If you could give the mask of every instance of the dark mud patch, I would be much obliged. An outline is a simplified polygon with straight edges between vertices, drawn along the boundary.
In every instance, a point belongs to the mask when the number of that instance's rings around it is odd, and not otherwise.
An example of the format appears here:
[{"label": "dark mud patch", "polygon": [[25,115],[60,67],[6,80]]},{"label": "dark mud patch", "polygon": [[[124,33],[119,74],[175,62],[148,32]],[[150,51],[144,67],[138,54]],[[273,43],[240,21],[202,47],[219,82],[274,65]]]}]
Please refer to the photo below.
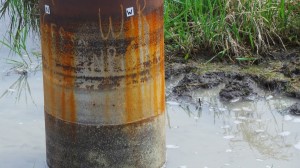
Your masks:
[{"label": "dark mud patch", "polygon": [[208,89],[216,87],[222,84],[225,86],[219,93],[220,99],[224,101],[243,100],[248,100],[253,101],[263,97],[265,92],[270,92],[273,94],[284,94],[291,97],[300,98],[300,90],[293,88],[292,90],[292,82],[287,79],[274,79],[264,76],[260,74],[256,74],[246,73],[242,71],[240,72],[225,71],[217,72],[203,72],[194,70],[198,68],[188,66],[188,68],[184,68],[180,73],[171,73],[167,74],[167,79],[180,75],[183,75],[182,79],[172,88],[170,97],[183,97],[190,96],[193,91],[200,89]]},{"label": "dark mud patch", "polygon": [[252,100],[256,98],[258,94],[255,90],[257,90],[257,85],[254,80],[253,80],[249,77],[245,77],[241,80],[236,80],[238,79],[232,80],[228,80],[228,81],[223,89],[219,93],[221,100],[230,101],[234,100],[235,99]]},{"label": "dark mud patch", "polygon": [[280,71],[282,73],[286,76],[291,78],[300,77],[300,54],[297,52],[293,52],[282,58],[285,58],[280,60],[284,63],[283,64],[282,67]]},{"label": "dark mud patch", "polygon": [[293,115],[297,115],[300,116],[300,103],[297,103],[293,104],[289,109],[288,107],[288,112]]},{"label": "dark mud patch", "polygon": [[203,75],[199,75],[195,73],[190,73],[185,75],[181,81],[179,82],[177,86],[173,88],[173,93],[175,93],[177,95],[183,95],[188,92],[198,89],[202,88],[205,89],[212,88],[219,85],[219,84],[223,82],[224,77],[224,73],[215,73],[211,72],[213,73],[206,73]]},{"label": "dark mud patch", "polygon": [[[252,78],[250,75],[242,75],[238,73],[213,72],[212,72],[208,72],[201,75],[194,73],[189,73],[184,75],[184,76],[172,90],[173,97],[185,97],[190,96],[192,92],[198,89],[210,89],[218,86],[223,83],[225,86],[219,93],[221,100],[227,101],[231,101],[235,99],[246,100],[256,100],[259,96],[258,92],[260,90],[256,81],[257,79]],[[201,104],[201,100],[193,100],[195,101]]]},{"label": "dark mud patch", "polygon": [[192,66],[178,63],[173,63],[173,64],[166,67],[166,69],[165,73],[166,79],[168,79],[172,76],[176,76],[182,74],[187,74],[193,71],[194,70],[196,70],[196,68]]},{"label": "dark mud patch", "polygon": [[166,61],[166,80],[180,75],[184,76],[171,91],[173,97],[190,95],[191,92],[198,89],[207,89],[216,87],[223,83],[226,86],[219,93],[221,99],[225,101],[230,101],[234,99],[253,100],[262,97],[258,93],[260,90],[273,93],[271,94],[283,94],[290,97],[300,98],[300,49],[297,48],[288,52],[275,52],[263,59],[263,61],[256,65],[251,64],[238,66],[236,65],[217,62],[206,64],[201,63],[201,60],[187,60],[180,59],[174,60],[175,58]]}]

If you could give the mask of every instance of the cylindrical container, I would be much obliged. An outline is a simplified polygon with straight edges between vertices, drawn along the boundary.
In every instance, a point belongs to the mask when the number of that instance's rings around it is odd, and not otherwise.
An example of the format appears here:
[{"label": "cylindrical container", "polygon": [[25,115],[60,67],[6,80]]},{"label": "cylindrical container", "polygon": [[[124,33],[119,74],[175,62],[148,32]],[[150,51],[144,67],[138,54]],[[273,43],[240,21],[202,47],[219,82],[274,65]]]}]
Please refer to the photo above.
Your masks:
[{"label": "cylindrical container", "polygon": [[93,168],[97,167],[118,168],[160,168],[165,162],[165,98],[164,65],[163,11],[163,0],[40,0],[41,18],[41,36],[43,64],[46,134],[47,163],[50,168]]}]

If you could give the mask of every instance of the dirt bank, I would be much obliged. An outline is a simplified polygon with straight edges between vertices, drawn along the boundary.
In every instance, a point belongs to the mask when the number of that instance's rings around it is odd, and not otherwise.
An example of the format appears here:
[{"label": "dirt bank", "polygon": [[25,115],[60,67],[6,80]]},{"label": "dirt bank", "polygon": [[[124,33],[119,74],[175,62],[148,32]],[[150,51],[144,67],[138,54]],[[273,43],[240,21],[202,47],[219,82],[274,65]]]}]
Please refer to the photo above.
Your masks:
[{"label": "dirt bank", "polygon": [[[283,94],[290,97],[300,98],[300,47],[299,49],[286,52],[281,52],[279,53],[275,52],[257,62],[239,64],[233,64],[221,62],[203,63],[207,60],[195,59],[186,60],[176,57],[167,57],[166,62],[166,80],[170,79],[183,74],[182,78],[172,90],[172,94],[176,97],[185,96],[191,97],[190,92],[202,88],[202,89],[213,88],[222,84],[226,86],[220,91],[219,95],[221,100],[226,101],[251,100],[255,100],[263,97],[260,94],[260,90],[268,91],[273,94]],[[298,110],[294,114],[298,114]]]}]

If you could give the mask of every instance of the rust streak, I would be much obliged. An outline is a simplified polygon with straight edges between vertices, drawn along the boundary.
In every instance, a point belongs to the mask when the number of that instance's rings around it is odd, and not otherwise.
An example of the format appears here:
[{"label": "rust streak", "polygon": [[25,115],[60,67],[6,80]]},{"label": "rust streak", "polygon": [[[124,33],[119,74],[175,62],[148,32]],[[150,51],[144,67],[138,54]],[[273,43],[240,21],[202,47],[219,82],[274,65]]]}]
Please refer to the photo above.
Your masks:
[{"label": "rust streak", "polygon": [[[126,59],[126,87],[125,94],[126,100],[125,104],[126,118],[127,123],[143,119],[150,116],[155,116],[164,113],[165,109],[164,68],[164,63],[163,59],[164,49],[163,33],[163,22],[159,17],[160,9],[154,11],[146,16],[143,15],[142,11],[144,7],[138,6],[138,16],[132,17],[129,21],[125,23],[125,27],[130,30],[125,32],[125,37],[133,39],[127,50],[125,57]],[[150,70],[150,80],[144,81],[141,71]],[[144,64],[150,60],[151,60],[150,64]],[[136,72],[135,76],[130,75]]]},{"label": "rust streak", "polygon": [[[152,68],[151,66],[151,76],[153,80],[152,82],[152,86],[153,98],[152,96],[153,102],[153,107],[154,105],[153,113],[155,116],[159,114],[158,92],[158,87],[157,72],[157,66],[153,66]],[[152,13],[147,16],[147,20],[149,20],[149,25],[150,33],[154,33],[157,31],[157,27],[158,23],[157,22],[157,18],[155,13]],[[158,48],[158,42],[156,42],[160,39],[154,38],[156,39],[151,38],[153,39],[150,39],[150,44],[149,49],[150,47],[150,52],[151,60],[152,60],[156,59],[157,55],[156,53]]]},{"label": "rust streak", "polygon": [[70,109],[69,109],[71,113],[70,114],[70,121],[74,123],[77,121],[76,108],[75,100],[75,96],[73,92],[71,92],[71,94],[69,96],[69,103]]},{"label": "rust streak", "polygon": [[[165,111],[165,78],[164,61],[164,41],[162,37],[161,41],[160,48],[160,53],[161,51],[160,55],[161,59],[160,67],[161,81],[161,85],[160,102],[161,104],[160,103],[161,110],[160,108],[160,113],[164,113]],[[163,36],[159,36],[161,37]]]},{"label": "rust streak", "polygon": [[[139,63],[138,57],[139,51],[136,51],[139,49],[134,49],[134,47],[133,46],[138,44],[138,42],[136,37],[138,37],[138,30],[137,25],[138,27],[138,22],[136,17],[131,17],[129,22],[126,23],[126,27],[130,27],[130,31],[125,31],[125,36],[128,38],[134,38],[134,39],[128,47],[127,47],[125,59],[127,60],[125,62],[126,66],[126,78],[125,99],[125,109],[126,113],[125,118],[126,122],[129,123],[133,121],[136,117],[136,112],[138,104],[139,104],[136,93],[134,92],[134,88],[132,85],[128,85],[129,83],[133,83],[137,81],[138,77],[131,77],[130,74],[134,72],[132,71],[131,71],[129,67],[132,67],[132,62],[137,62],[136,66],[139,66],[138,61]],[[138,74],[138,69],[137,72]]]},{"label": "rust streak", "polygon": [[62,89],[61,94],[61,99],[60,97],[61,101],[61,118],[64,120],[66,120],[66,97],[64,89]]},{"label": "rust streak", "polygon": [[111,114],[110,115],[111,109],[110,111],[111,107],[110,109],[110,102],[111,104],[109,95],[105,95],[104,107],[103,111],[104,109],[104,115],[105,121],[109,122],[110,120],[110,116]]},{"label": "rust streak", "polygon": [[136,88],[137,90],[137,94],[135,98],[136,105],[137,107],[132,112],[134,115],[134,120],[144,119],[143,103],[144,102],[148,100],[144,100],[142,94],[142,88],[144,84],[141,84],[141,67],[143,60],[143,58],[145,54],[143,48],[144,44],[145,34],[144,30],[145,24],[143,20],[143,16],[141,13],[138,15],[137,24],[134,30],[135,30],[134,34],[136,34],[138,38],[136,38],[136,45],[137,43],[139,48],[135,50],[136,54],[135,53],[137,65],[136,69],[137,77],[136,76],[137,84]]},{"label": "rust streak", "polygon": [[[66,92],[67,94],[67,100],[64,101],[65,105],[67,105],[66,109],[69,114],[64,115],[68,115],[69,119],[72,123],[76,121],[76,107],[74,91],[75,77],[75,72],[73,72],[72,68],[69,69],[62,69],[62,70],[66,77],[63,78],[63,85],[62,85],[64,90],[61,92]],[[75,66],[74,46],[74,37],[73,33],[67,32],[62,29],[60,29],[60,34],[64,40],[63,45],[64,43],[63,51],[61,55],[61,63],[66,66],[73,67]],[[62,113],[64,108],[64,106],[63,105],[62,108]],[[62,118],[65,119],[67,118]]]},{"label": "rust streak", "polygon": [[[52,33],[50,29],[49,31],[49,26],[47,25],[45,25],[46,29],[46,33],[45,31],[47,37],[46,42],[48,51],[46,51],[45,57],[47,57],[48,61],[48,66],[50,67],[49,74],[49,83],[48,87],[50,96],[50,105],[47,107],[49,107],[51,111],[49,112],[53,115],[56,115],[55,106],[55,96],[54,83],[53,79],[54,77],[54,73],[52,67],[54,66],[53,61],[52,41]],[[47,89],[46,87],[45,89]]]},{"label": "rust streak", "polygon": [[54,116],[73,122],[77,121],[76,120],[76,111],[74,89],[75,79],[75,75],[71,68],[65,69],[57,65],[63,65],[67,67],[75,67],[74,63],[75,59],[74,54],[74,37],[73,33],[65,32],[63,28],[59,28],[54,24],[41,24],[42,34],[42,44],[43,56],[44,72],[45,76],[44,80],[45,90],[45,106],[48,111],[47,112]]}]

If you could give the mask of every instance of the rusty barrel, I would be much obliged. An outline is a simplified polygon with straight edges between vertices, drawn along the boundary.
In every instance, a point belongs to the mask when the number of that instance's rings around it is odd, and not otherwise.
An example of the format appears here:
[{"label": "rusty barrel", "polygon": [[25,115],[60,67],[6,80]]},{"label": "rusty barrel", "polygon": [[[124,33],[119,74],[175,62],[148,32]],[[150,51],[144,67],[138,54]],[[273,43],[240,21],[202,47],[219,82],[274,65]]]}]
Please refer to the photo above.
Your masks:
[{"label": "rusty barrel", "polygon": [[96,167],[121,168],[160,168],[165,162],[165,98],[164,65],[163,11],[163,0],[44,0],[40,0],[41,20],[41,36],[43,63],[44,91],[46,135],[47,163],[50,168],[92,168]]}]

